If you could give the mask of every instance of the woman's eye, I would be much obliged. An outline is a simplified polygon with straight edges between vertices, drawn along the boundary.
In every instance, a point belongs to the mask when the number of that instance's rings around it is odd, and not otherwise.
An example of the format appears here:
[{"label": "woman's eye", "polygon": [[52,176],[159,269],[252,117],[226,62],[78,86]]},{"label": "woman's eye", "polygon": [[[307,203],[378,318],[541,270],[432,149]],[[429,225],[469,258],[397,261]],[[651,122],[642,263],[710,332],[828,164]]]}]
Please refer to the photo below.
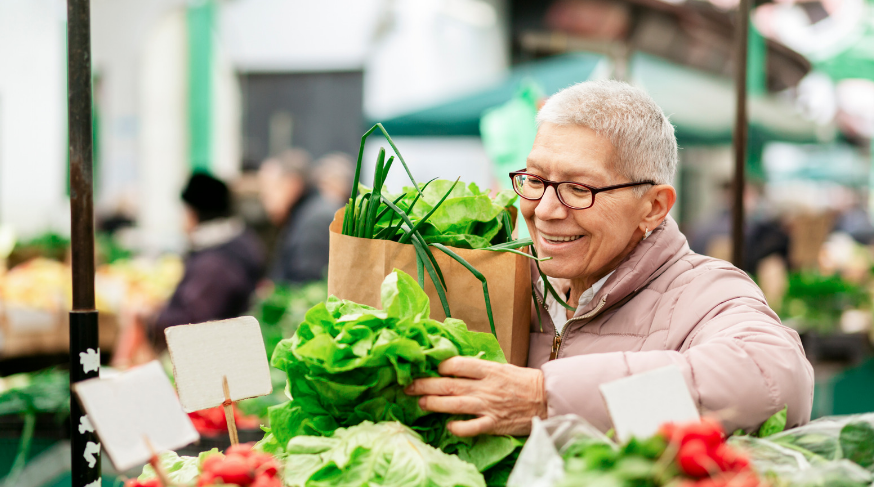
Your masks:
[{"label": "woman's eye", "polygon": [[571,187],[572,193],[576,196],[581,196],[588,195],[590,191],[586,188],[578,186],[573,186]]},{"label": "woman's eye", "polygon": [[532,178],[526,178],[525,183],[526,184],[532,187],[538,188],[542,186],[542,181]]}]

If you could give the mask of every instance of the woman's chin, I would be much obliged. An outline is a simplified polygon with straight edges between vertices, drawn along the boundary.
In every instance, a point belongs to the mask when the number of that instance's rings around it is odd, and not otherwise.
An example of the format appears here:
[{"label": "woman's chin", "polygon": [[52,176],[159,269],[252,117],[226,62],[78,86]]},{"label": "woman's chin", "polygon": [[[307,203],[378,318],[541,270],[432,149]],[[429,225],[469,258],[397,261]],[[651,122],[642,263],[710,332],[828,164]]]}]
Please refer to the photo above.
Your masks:
[{"label": "woman's chin", "polygon": [[559,257],[544,261],[539,263],[539,267],[544,274],[550,277],[554,278],[571,279],[577,277],[577,273],[573,272],[572,267],[574,264],[579,265],[578,261],[574,262],[573,259]]}]

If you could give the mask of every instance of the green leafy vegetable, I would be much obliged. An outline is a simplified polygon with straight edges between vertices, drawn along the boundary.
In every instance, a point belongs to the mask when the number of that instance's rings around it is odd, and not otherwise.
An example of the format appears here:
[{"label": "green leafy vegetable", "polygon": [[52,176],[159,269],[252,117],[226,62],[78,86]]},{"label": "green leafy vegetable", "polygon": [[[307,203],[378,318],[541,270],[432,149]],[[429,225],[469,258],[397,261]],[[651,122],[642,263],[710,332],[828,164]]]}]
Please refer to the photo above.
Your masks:
[{"label": "green leafy vegetable", "polygon": [[329,437],[298,436],[288,443],[284,460],[283,484],[292,487],[365,487],[378,485],[384,487],[485,487],[484,478],[473,465],[426,444],[416,432],[398,422],[385,422],[376,424],[364,422],[347,429],[339,428]]},{"label": "green leafy vegetable", "polygon": [[868,422],[854,422],[848,424],[841,429],[839,439],[841,449],[843,457],[869,470],[874,470],[874,429]]},{"label": "green leafy vegetable", "polygon": [[[169,480],[175,484],[186,485],[193,485],[197,480],[201,470],[204,460],[208,457],[214,455],[223,455],[215,448],[205,452],[201,452],[197,457],[181,457],[172,451],[166,451],[158,454],[159,462],[167,474]],[[137,479],[141,481],[152,479],[157,477],[153,467],[148,464],[144,466],[142,474]]]},{"label": "green leafy vegetable", "polygon": [[784,406],[784,408],[773,415],[759,428],[757,436],[763,438],[778,433],[782,432],[785,428],[787,420],[787,416],[788,406]]},{"label": "green leafy vegetable", "polygon": [[402,390],[416,378],[438,376],[437,367],[443,360],[458,355],[475,357],[505,363],[505,358],[495,338],[489,334],[469,331],[461,320],[448,318],[442,323],[429,318],[430,308],[429,300],[413,278],[396,269],[384,281],[381,288],[382,310],[331,297],[310,310],[292,338],[280,342],[271,360],[273,366],[286,372],[291,401],[270,409],[270,432],[277,449],[299,435],[328,436],[339,428],[353,426],[363,422],[398,421],[413,428],[430,444],[458,454],[485,469],[494,466],[515,450],[519,443],[511,437],[496,437],[489,439],[460,439],[448,434],[445,427],[450,415],[423,411],[418,405],[418,398],[406,395]]},{"label": "green leafy vegetable", "polygon": [[559,486],[595,485],[614,486],[654,486],[665,485],[667,480],[675,478],[680,474],[674,462],[665,461],[662,457],[667,448],[667,442],[660,434],[645,440],[633,439],[621,446],[606,442],[599,438],[583,437],[568,445],[562,455],[565,461],[565,477]]}]

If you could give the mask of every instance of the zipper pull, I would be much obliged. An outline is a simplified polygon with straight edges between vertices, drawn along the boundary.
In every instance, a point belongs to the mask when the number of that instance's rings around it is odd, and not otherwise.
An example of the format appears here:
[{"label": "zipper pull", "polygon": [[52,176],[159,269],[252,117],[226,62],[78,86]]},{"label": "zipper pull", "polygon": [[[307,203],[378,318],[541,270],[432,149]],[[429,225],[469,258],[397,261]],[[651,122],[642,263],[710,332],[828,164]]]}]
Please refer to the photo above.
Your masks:
[{"label": "zipper pull", "polygon": [[562,340],[561,335],[556,334],[554,338],[552,349],[549,358],[550,361],[556,359]]}]

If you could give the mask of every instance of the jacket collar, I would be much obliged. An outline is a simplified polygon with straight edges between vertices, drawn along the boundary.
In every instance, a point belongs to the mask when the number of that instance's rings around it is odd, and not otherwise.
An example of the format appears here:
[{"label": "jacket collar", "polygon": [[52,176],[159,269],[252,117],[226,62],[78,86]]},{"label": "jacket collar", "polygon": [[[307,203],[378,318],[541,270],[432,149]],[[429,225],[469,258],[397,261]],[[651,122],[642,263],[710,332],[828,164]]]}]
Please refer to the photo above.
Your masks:
[{"label": "jacket collar", "polygon": [[608,308],[645,287],[660,275],[668,267],[690,252],[685,236],[681,233],[677,224],[669,215],[648,237],[639,243],[625,259],[619,264],[614,272],[588,305],[577,310],[573,317],[594,317],[593,311]]}]

